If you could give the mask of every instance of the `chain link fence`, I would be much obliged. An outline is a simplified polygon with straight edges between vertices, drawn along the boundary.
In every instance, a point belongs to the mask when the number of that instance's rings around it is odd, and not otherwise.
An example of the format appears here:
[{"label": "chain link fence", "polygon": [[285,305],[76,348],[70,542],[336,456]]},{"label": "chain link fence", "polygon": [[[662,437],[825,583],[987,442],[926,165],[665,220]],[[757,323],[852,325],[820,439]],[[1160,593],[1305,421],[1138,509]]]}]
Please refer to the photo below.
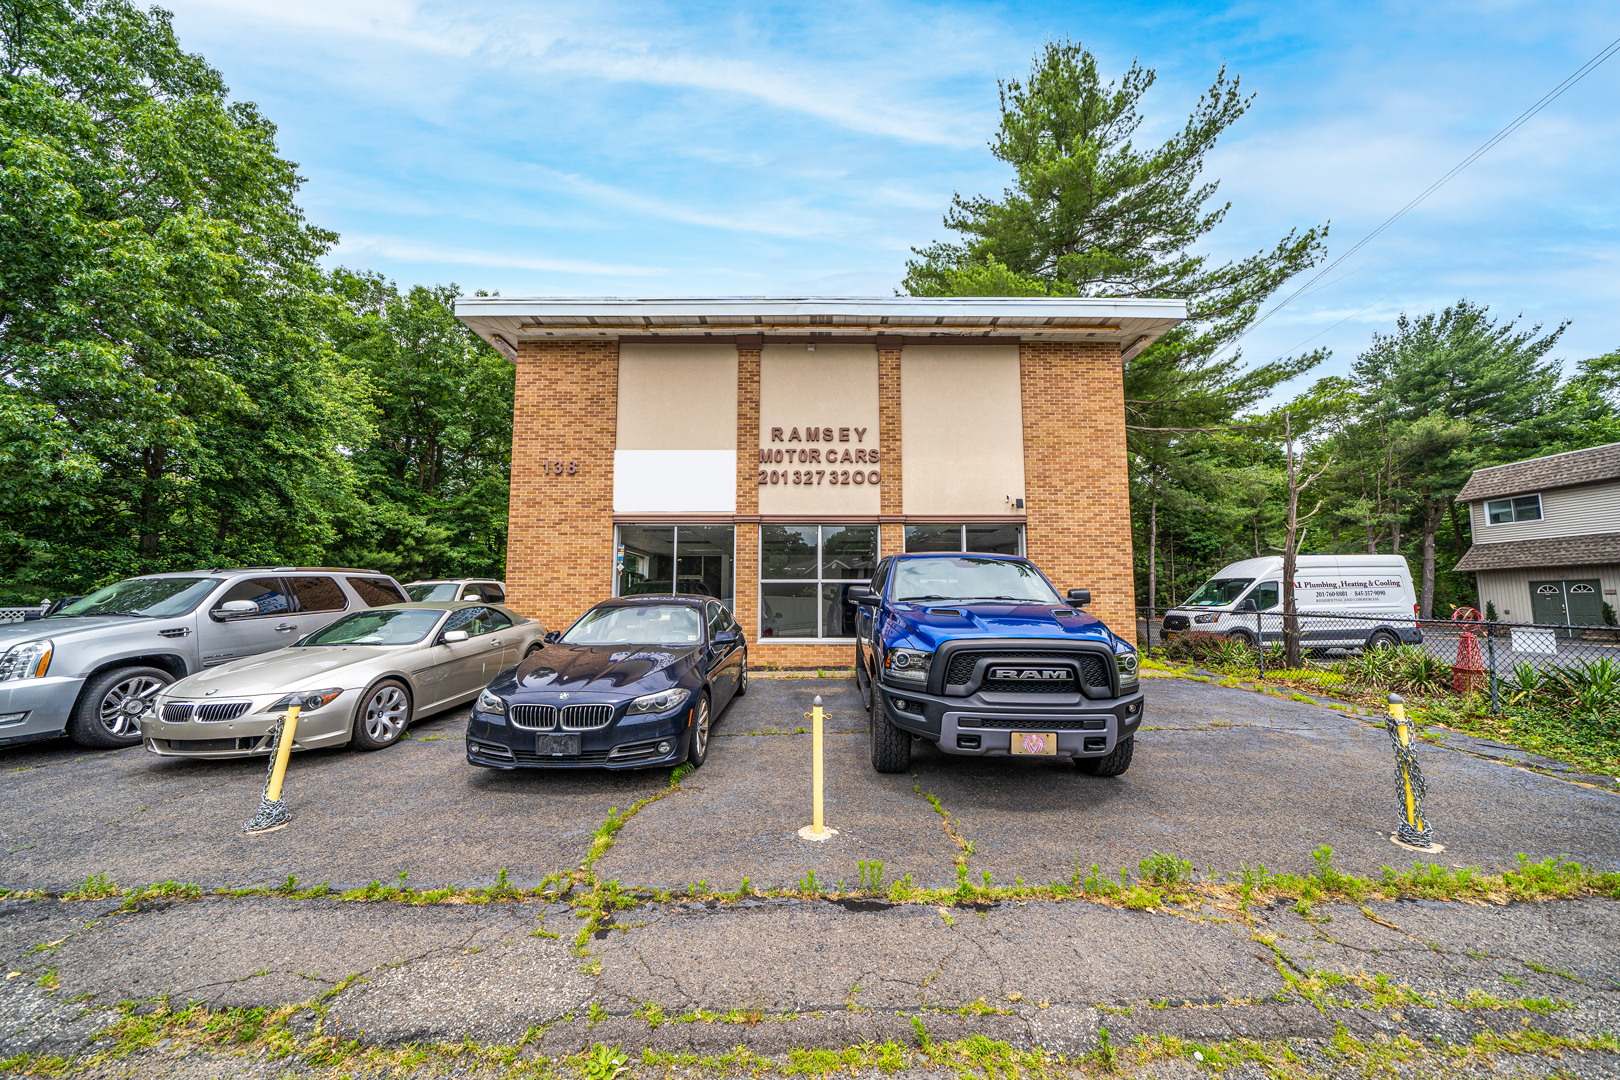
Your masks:
[{"label": "chain link fence", "polygon": [[1491,711],[1541,691],[1569,697],[1573,706],[1596,712],[1620,711],[1620,627],[1514,623],[1460,619],[1440,620],[1301,611],[1290,617],[1278,612],[1197,612],[1138,609],[1137,643],[1163,658],[1257,669],[1261,677],[1284,666],[1286,637],[1296,634],[1301,658],[1305,666],[1342,671],[1364,684],[1407,688],[1422,693],[1479,693],[1488,697]]}]

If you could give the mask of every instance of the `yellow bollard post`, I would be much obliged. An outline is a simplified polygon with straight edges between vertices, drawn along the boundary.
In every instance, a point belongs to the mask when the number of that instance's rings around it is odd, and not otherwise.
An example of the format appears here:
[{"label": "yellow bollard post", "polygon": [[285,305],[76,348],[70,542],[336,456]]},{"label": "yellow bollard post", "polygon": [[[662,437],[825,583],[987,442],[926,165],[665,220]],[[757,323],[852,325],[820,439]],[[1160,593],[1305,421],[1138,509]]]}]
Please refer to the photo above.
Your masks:
[{"label": "yellow bollard post", "polygon": [[261,803],[254,817],[243,826],[243,831],[250,834],[269,832],[283,827],[292,820],[281,798],[281,792],[295,734],[300,707],[296,702],[287,708],[271,759],[266,785],[261,796]]},{"label": "yellow bollard post", "polygon": [[1386,724],[1396,754],[1396,773],[1404,811],[1404,820],[1399,823],[1391,840],[1405,846],[1432,852],[1444,849],[1433,843],[1432,830],[1423,817],[1422,800],[1427,788],[1416,758],[1410,719],[1406,717],[1403,699],[1395,694],[1389,694],[1390,718]]},{"label": "yellow bollard post", "polygon": [[822,841],[838,834],[836,830],[827,829],[824,822],[823,801],[824,756],[823,747],[824,713],[822,698],[818,694],[814,699],[811,713],[812,725],[812,799],[813,803],[812,824],[798,831],[802,838],[814,841]]}]

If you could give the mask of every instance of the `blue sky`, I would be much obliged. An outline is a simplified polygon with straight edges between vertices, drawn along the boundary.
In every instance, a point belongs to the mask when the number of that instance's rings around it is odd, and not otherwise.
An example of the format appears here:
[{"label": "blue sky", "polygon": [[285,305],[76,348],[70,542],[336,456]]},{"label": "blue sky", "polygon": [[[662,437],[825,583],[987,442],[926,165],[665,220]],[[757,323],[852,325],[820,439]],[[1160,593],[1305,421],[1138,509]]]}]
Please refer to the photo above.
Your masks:
[{"label": "blue sky", "polygon": [[[1076,36],[1114,73],[1137,58],[1160,74],[1145,103],[1144,142],[1174,131],[1223,62],[1257,101],[1208,161],[1232,210],[1205,250],[1224,259],[1269,246],[1288,229],[1331,220],[1330,257],[1349,247],[1620,33],[1620,6],[1605,2],[1312,4],[936,3],[696,4],[361,0],[168,0],[183,44],[221,68],[236,97],[256,101],[279,126],[281,147],[308,178],[301,199],[312,221],[343,234],[331,262],[382,271],[402,284],[451,282],[510,295],[892,295],[911,247],[947,237],[940,219],[953,191],[999,193],[1009,176],[984,145],[996,122],[996,79],[1021,76],[1046,37]],[[1327,345],[1335,356],[1315,374],[1341,371],[1398,312],[1433,310],[1464,296],[1530,322],[1572,323],[1557,354],[1568,362],[1620,348],[1620,56],[1614,58],[1242,343],[1251,360]]]}]

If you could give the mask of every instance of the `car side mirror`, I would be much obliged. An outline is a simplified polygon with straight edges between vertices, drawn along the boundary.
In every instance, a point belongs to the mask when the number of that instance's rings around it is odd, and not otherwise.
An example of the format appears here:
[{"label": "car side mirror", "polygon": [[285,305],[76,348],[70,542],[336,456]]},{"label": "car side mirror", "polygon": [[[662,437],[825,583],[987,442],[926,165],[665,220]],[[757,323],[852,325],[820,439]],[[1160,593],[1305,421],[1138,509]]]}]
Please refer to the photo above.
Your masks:
[{"label": "car side mirror", "polygon": [[441,636],[441,641],[446,644],[462,642],[468,640],[468,633],[463,630],[450,630],[444,632]]},{"label": "car side mirror", "polygon": [[474,601],[474,602],[482,600],[482,597],[473,593],[467,593],[461,598],[463,602]]},{"label": "car side mirror", "polygon": [[880,597],[867,585],[853,585],[848,588],[846,594],[848,599],[858,604],[875,606],[880,603]]},{"label": "car side mirror", "polygon": [[1258,610],[1255,600],[1251,598],[1245,598],[1236,606],[1235,611],[1241,613],[1252,613]]},{"label": "car side mirror", "polygon": [[251,615],[258,613],[259,608],[256,602],[248,600],[233,600],[225,602],[211,613],[212,617],[218,621],[226,621]]},{"label": "car side mirror", "polygon": [[1077,588],[1073,589],[1069,589],[1067,593],[1067,599],[1071,606],[1082,607],[1089,605],[1091,601],[1091,593],[1090,589]]},{"label": "car side mirror", "polygon": [[551,631],[544,634],[542,640],[547,644],[556,644],[562,640],[562,631]]},{"label": "car side mirror", "polygon": [[717,645],[731,645],[736,644],[739,640],[739,635],[734,631],[726,630],[721,631],[714,635],[714,643]]}]

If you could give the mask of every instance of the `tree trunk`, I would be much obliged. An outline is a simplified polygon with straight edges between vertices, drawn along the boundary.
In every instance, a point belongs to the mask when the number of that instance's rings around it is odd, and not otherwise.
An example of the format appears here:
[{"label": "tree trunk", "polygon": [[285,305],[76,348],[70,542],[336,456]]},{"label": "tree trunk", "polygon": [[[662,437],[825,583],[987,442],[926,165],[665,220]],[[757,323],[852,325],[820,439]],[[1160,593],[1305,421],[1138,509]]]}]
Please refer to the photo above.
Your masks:
[{"label": "tree trunk", "polygon": [[1156,607],[1156,589],[1157,523],[1157,505],[1155,497],[1150,503],[1150,538],[1148,600],[1148,616],[1149,634],[1151,639],[1151,625]]},{"label": "tree trunk", "polygon": [[1291,431],[1291,416],[1285,412],[1285,432],[1287,464],[1288,497],[1281,587],[1283,603],[1283,633],[1285,665],[1288,669],[1297,669],[1303,666],[1299,638],[1299,631],[1294,584],[1297,568],[1297,557],[1295,543],[1298,524],[1298,478],[1294,454],[1294,442]]},{"label": "tree trunk", "polygon": [[140,516],[138,550],[142,558],[155,559],[159,553],[160,543],[159,531],[160,503],[159,483],[162,477],[166,463],[167,447],[149,448],[141,454],[145,481],[140,499]]},{"label": "tree trunk", "polygon": [[1422,549],[1422,582],[1420,602],[1420,618],[1425,620],[1433,618],[1435,583],[1435,535],[1442,520],[1443,510],[1433,499],[1426,496],[1424,502]]},{"label": "tree trunk", "polygon": [[1169,573],[1169,606],[1174,606],[1176,602],[1176,591],[1175,587],[1176,577],[1174,551],[1174,534],[1169,538],[1168,549]]}]

